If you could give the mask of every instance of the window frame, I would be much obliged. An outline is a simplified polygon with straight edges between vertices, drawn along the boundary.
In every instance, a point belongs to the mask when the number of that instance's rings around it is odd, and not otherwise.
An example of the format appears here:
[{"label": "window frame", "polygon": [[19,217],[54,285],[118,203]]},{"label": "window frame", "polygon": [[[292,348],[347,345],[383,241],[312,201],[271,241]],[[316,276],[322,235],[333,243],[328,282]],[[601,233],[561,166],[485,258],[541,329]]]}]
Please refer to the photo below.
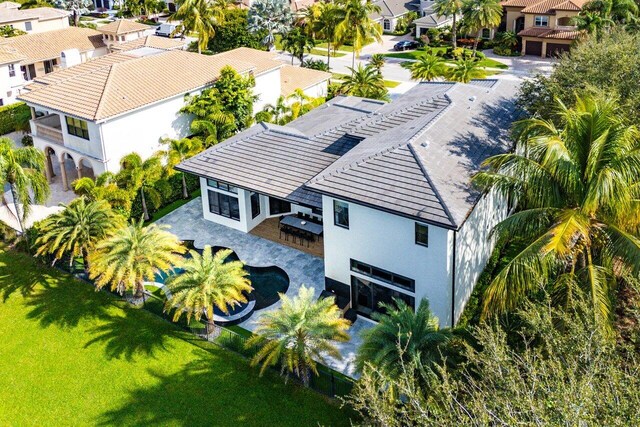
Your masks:
[{"label": "window frame", "polygon": [[[233,195],[209,189],[208,192],[208,198],[209,212],[213,214],[237,221],[240,221],[240,210],[238,197],[233,196]],[[232,209],[233,203],[232,201],[235,201],[236,210]],[[228,214],[225,213],[225,203],[227,207]],[[237,211],[237,217],[232,215]]]},{"label": "window frame", "polygon": [[238,188],[228,183],[219,181],[218,180],[210,179],[206,178],[207,186],[211,188],[215,188],[223,191],[235,194],[239,193],[238,192]]},{"label": "window frame", "polygon": [[[269,216],[288,214],[292,212],[292,205],[289,201],[269,196],[268,199]],[[283,209],[287,207],[287,204],[289,209]]]},{"label": "window frame", "polygon": [[549,25],[549,17],[545,15],[536,15],[534,18],[534,27],[548,27]]},{"label": "window frame", "polygon": [[15,65],[16,64],[8,64],[9,77],[14,77],[16,76]]},{"label": "window frame", "polygon": [[[420,222],[415,222],[415,229],[414,234],[415,244],[420,246],[427,247],[429,246],[429,228],[426,224],[418,223]],[[420,242],[418,237],[422,234],[426,234],[426,242]],[[419,227],[423,227],[426,231],[425,233],[421,233],[420,234]]]},{"label": "window frame", "polygon": [[[333,202],[333,213],[334,225],[346,229],[350,229],[349,212],[349,203],[334,199]],[[339,220],[339,215],[338,208],[346,210],[346,224],[340,223]],[[342,205],[344,206],[337,206]]]},{"label": "window frame", "polygon": [[28,32],[33,30],[32,22],[30,21],[26,21],[25,24],[25,31]]},{"label": "window frame", "polygon": [[[254,219],[261,214],[261,207],[260,194],[256,192],[252,192],[250,195],[250,205],[252,217],[252,219]],[[254,196],[257,200],[257,204],[255,204],[256,200],[254,200]],[[257,209],[255,211],[254,209],[257,205]]]},{"label": "window frame", "polygon": [[[409,292],[415,293],[415,280],[410,278],[369,264],[364,262],[353,259],[350,259],[350,271],[367,277],[374,280],[391,285]],[[376,274],[376,271],[381,272],[386,276],[390,276],[389,280],[380,275],[380,273]]]},{"label": "window frame", "polygon": [[88,121],[80,119],[69,116],[65,116],[65,121],[67,129],[68,134],[89,141],[90,139],[88,128]]}]

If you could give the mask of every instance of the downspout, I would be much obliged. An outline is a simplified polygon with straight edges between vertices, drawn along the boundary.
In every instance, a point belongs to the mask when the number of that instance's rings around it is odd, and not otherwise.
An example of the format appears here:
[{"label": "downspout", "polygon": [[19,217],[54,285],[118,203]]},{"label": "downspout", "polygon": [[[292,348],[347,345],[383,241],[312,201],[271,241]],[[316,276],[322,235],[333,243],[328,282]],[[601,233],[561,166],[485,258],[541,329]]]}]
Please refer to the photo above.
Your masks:
[{"label": "downspout", "polygon": [[105,122],[98,123],[96,123],[98,126],[99,130],[100,140],[102,155],[102,159],[104,171],[106,172],[108,171],[107,164],[106,153],[104,140],[103,133],[102,124]]},{"label": "downspout", "polygon": [[457,232],[455,229],[453,232],[453,240],[452,263],[452,277],[451,290],[452,294],[451,301],[451,328],[455,327],[455,291],[456,269],[456,252]]}]

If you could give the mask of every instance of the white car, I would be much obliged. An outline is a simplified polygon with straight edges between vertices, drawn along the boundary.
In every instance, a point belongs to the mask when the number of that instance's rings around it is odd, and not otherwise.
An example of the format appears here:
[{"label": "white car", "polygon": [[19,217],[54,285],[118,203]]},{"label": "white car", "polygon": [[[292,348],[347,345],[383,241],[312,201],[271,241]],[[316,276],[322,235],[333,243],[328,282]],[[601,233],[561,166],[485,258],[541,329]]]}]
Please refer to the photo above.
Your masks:
[{"label": "white car", "polygon": [[174,24],[164,23],[162,24],[156,28],[155,35],[160,36],[173,38],[182,36],[180,34],[176,32],[177,27],[178,26]]}]

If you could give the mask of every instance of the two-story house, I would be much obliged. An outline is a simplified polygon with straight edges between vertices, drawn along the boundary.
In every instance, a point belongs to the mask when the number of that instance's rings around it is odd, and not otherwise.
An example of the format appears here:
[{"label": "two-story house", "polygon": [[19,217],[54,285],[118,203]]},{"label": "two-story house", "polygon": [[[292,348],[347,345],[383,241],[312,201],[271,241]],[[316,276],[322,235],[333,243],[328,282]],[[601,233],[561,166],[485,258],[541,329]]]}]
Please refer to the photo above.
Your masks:
[{"label": "two-story house", "polygon": [[[338,97],[285,126],[259,124],[180,164],[178,169],[201,177],[202,215],[206,220],[247,233],[268,224],[274,224],[273,239],[283,241],[287,227],[299,227],[295,233],[320,235],[323,247],[325,288],[348,302],[347,306],[365,319],[382,310],[379,303],[390,303],[397,297],[415,309],[423,298],[427,299],[442,325],[452,325],[457,321],[494,246],[489,230],[507,216],[507,202],[493,192],[482,194],[470,182],[486,157],[511,150],[508,129],[514,115],[515,83],[505,80],[487,80],[468,83],[421,83],[391,103],[352,97]],[[233,239],[224,245],[235,249]]]},{"label": "two-story house", "polygon": [[154,27],[136,22],[131,20],[120,19],[108,24],[98,27],[98,29],[103,35],[103,41],[108,48],[114,47],[120,44],[130,42],[141,38],[152,33],[153,33]]},{"label": "two-story house", "polygon": [[[292,82],[286,79],[292,67],[276,59],[275,54],[246,48],[241,48],[215,55],[202,55],[178,49],[161,49],[156,47],[142,46],[108,55],[37,78],[18,97],[32,108],[31,128],[35,146],[43,151],[47,157],[46,171],[49,179],[53,178],[54,170],[60,170],[62,186],[67,190],[71,182],[79,176],[96,176],[106,171],[118,172],[120,159],[133,151],[146,158],[163,148],[160,142],[160,138],[181,138],[190,135],[191,116],[178,112],[185,104],[185,95],[198,93],[214,83],[223,67],[230,66],[242,75],[253,75],[255,82],[254,92],[259,98],[255,105],[256,112],[267,103],[274,104],[279,96],[290,91]],[[325,94],[329,73],[307,69],[295,83],[298,87],[307,89],[307,93]]]},{"label": "two-story house", "polygon": [[13,49],[0,47],[0,106],[7,105],[15,102],[15,99],[18,94],[18,91],[25,83],[23,75],[20,70],[20,63],[25,57]]},{"label": "two-story house", "polygon": [[579,37],[580,33],[577,29],[574,20],[588,0],[507,0],[502,3],[504,10],[505,30],[514,32],[522,39],[522,53],[526,55],[535,55],[543,57],[552,56],[568,51],[573,41]]},{"label": "two-story house", "polygon": [[16,29],[26,32],[30,34],[62,29],[69,27],[69,12],[64,10],[47,7],[41,7],[26,9],[19,9],[21,5],[17,3],[9,2],[2,2],[0,5],[0,26],[10,26]]}]

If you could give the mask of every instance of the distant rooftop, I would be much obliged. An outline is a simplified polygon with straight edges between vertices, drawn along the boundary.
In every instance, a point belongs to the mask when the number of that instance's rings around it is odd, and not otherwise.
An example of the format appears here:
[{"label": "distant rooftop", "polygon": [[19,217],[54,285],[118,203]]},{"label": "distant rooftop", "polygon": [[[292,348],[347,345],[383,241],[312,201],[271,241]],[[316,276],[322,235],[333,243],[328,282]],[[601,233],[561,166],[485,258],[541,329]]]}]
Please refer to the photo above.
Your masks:
[{"label": "distant rooftop", "polygon": [[139,23],[134,21],[123,19],[119,19],[115,21],[105,25],[98,27],[98,31],[106,34],[121,35],[143,31],[153,28],[151,26]]},{"label": "distant rooftop", "polygon": [[514,117],[514,97],[517,85],[508,81],[486,80],[469,84],[437,83],[421,83],[390,104],[353,97],[339,97],[312,111],[286,126],[259,124],[184,162],[179,166],[181,170],[201,176],[228,182],[237,186],[312,207],[321,207],[321,195],[325,194],[453,229],[460,228],[480,195],[471,185],[471,177],[480,167],[481,162],[489,156],[509,150],[508,130]]},{"label": "distant rooftop", "polygon": [[43,7],[27,9],[19,9],[12,6],[11,2],[4,2],[9,3],[7,6],[1,7],[4,3],[0,3],[0,25],[7,23],[34,20],[44,21],[54,19],[59,19],[70,15],[69,11],[47,7]]},{"label": "distant rooftop", "polygon": [[142,47],[149,47],[168,50],[179,49],[183,49],[188,43],[188,41],[179,39],[174,39],[165,37],[161,37],[153,35],[148,35],[131,41],[119,44],[114,44],[110,46],[111,51],[122,51],[134,49]]}]

